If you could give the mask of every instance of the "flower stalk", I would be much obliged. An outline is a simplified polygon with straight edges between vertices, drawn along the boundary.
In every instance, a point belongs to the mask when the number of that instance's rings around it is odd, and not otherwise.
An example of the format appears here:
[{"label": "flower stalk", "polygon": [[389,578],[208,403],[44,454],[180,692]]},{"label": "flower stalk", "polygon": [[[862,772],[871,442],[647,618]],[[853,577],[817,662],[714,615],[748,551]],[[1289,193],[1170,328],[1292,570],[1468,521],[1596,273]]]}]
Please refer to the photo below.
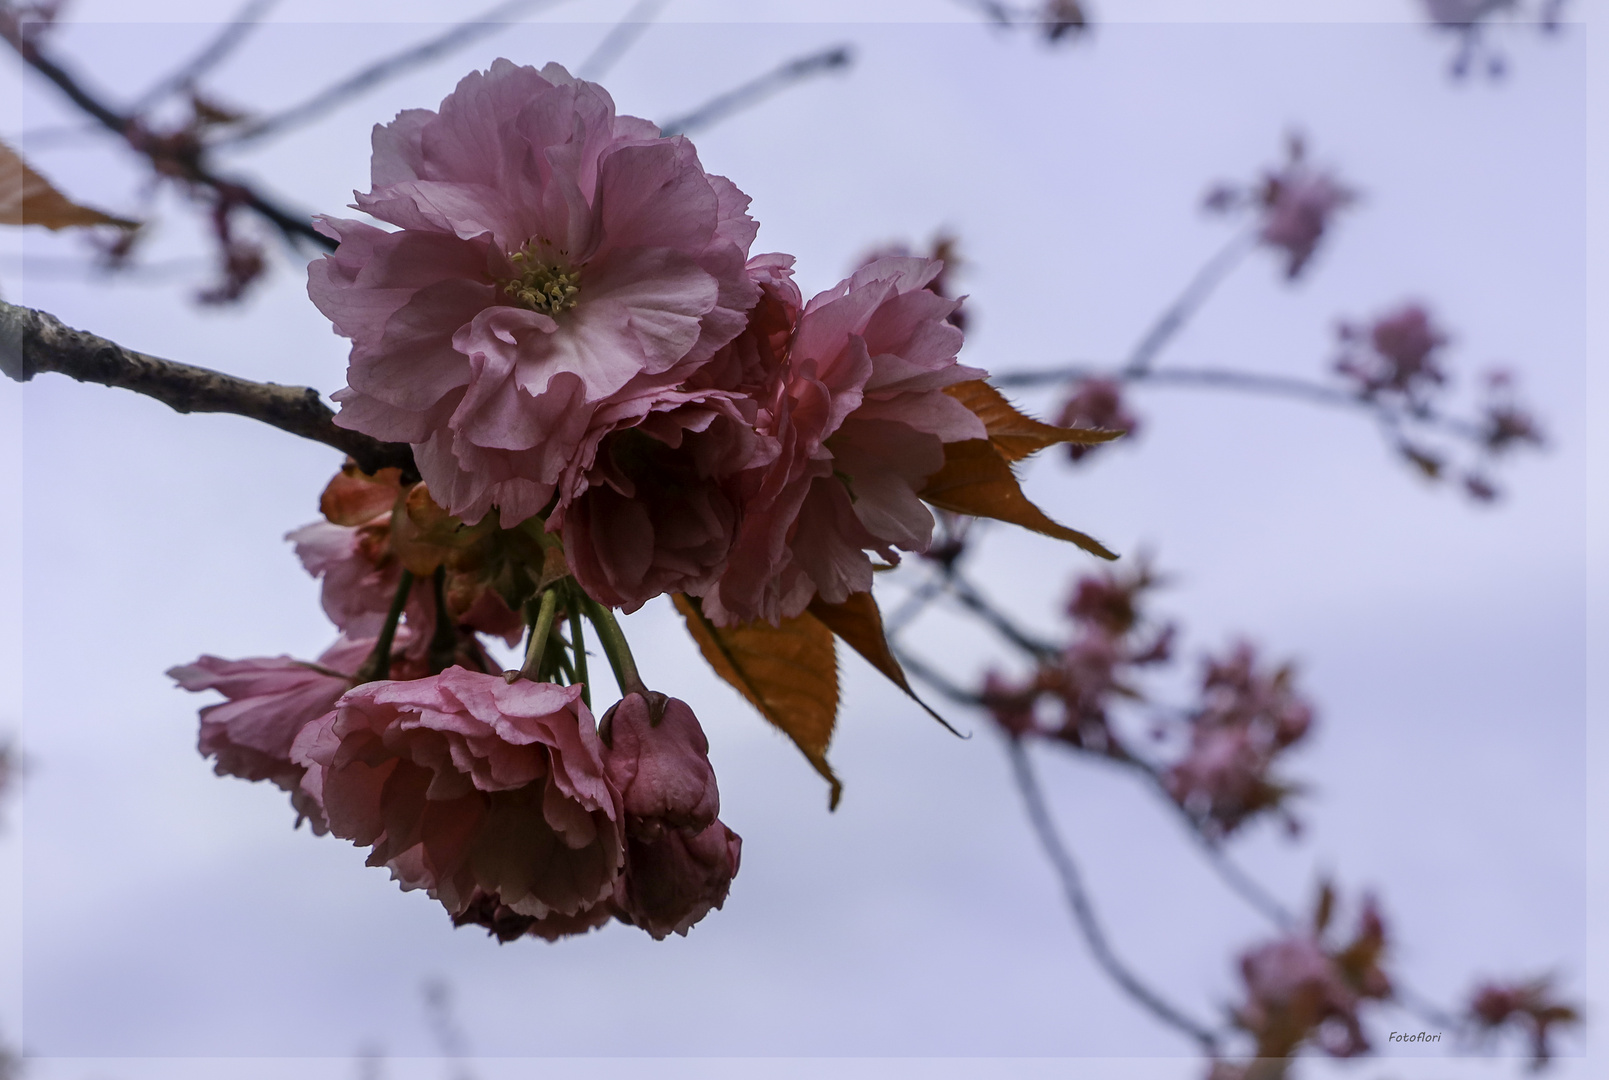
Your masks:
[{"label": "flower stalk", "polygon": [[404,569],[401,574],[397,588],[379,634],[373,651],[354,677],[354,686],[369,682],[389,679],[391,655],[396,631],[415,579],[411,572]]}]

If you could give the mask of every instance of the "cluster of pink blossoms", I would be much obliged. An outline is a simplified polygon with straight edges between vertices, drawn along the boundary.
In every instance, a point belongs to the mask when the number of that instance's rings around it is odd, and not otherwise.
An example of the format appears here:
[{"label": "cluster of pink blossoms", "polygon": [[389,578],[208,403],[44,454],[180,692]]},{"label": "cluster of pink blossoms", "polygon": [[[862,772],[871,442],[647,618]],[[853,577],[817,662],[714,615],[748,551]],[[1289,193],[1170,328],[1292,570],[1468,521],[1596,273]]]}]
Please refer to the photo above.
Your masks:
[{"label": "cluster of pink blossoms", "polygon": [[[955,490],[1005,493],[976,509],[1072,536],[1022,501],[1008,464],[1029,451],[993,443],[989,424],[1024,425],[1035,446],[1105,434],[1061,431],[1023,419],[958,362],[957,302],[931,287],[944,263],[912,256],[878,258],[807,302],[791,278],[791,256],[749,254],[757,229],[736,186],[703,170],[691,143],[616,112],[606,92],[552,65],[540,71],[501,61],[464,79],[437,111],[411,110],[375,130],[371,188],[355,206],[396,229],[322,218],[338,249],[310,268],[309,295],[353,345],[337,423],[383,441],[411,444],[418,478],[390,468],[370,477],[349,464],[323,494],[323,520],[289,534],[342,638],[316,661],[204,658],[170,673],[188,690],[219,690],[227,700],[203,709],[200,746],[219,772],[279,784],[312,827],[372,849],[369,861],[502,940],[582,933],[615,917],[659,937],[685,931],[724,900],[739,864],[740,839],[717,818],[720,803],[704,734],[688,705],[646,688],[612,612],[675,593],[716,633],[838,609],[867,612],[874,561],[929,548],[935,521],[924,498],[957,510]],[[593,721],[584,625],[591,624],[624,698]],[[519,671],[499,671],[482,641],[527,642]],[[961,468],[935,490],[956,443]]]},{"label": "cluster of pink blossoms", "polygon": [[1147,770],[1203,835],[1217,842],[1260,815],[1278,813],[1293,831],[1297,825],[1284,804],[1297,788],[1276,775],[1284,754],[1309,735],[1314,710],[1298,692],[1290,664],[1269,671],[1250,644],[1238,643],[1223,657],[1204,657],[1198,701],[1185,708],[1157,708],[1146,691],[1145,676],[1174,662],[1176,626],[1147,619],[1145,596],[1160,580],[1143,564],[1129,575],[1095,574],[1079,579],[1067,609],[1074,629],[1068,644],[1056,651],[1044,650],[1032,675],[1018,681],[990,672],[979,698],[1006,732],[1014,738],[1037,736]]},{"label": "cluster of pink blossoms", "polygon": [[926,480],[944,465],[944,444],[987,437],[983,421],[943,390],[983,375],[956,362],[962,333],[946,321],[957,304],[925,288],[943,264],[920,258],[881,258],[806,304],[792,280],[790,256],[748,254],[758,227],[745,211],[749,200],[727,179],[706,173],[686,138],[662,138],[647,121],[617,115],[606,91],[551,65],[541,71],[501,61],[464,79],[437,112],[410,110],[374,132],[373,188],[355,206],[399,229],[325,218],[321,226],[341,246],[310,269],[310,296],[353,346],[337,423],[380,439],[409,443],[434,500],[467,523],[495,511],[503,529],[538,516],[561,538],[576,580],[598,602],[630,610],[665,592],[695,595],[718,626],[792,617],[818,596],[830,604],[871,588],[871,550],[887,558],[928,546],[933,517],[918,497]]}]

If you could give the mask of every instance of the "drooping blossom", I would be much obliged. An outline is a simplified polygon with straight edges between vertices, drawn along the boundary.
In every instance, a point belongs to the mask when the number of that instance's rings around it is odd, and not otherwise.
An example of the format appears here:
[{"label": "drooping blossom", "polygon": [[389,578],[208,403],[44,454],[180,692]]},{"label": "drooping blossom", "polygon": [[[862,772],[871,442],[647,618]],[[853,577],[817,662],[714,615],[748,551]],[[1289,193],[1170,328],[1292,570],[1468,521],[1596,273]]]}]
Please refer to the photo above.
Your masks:
[{"label": "drooping blossom", "polygon": [[[1114,380],[1098,378],[1088,378],[1077,381],[1055,423],[1063,427],[1081,427],[1120,431],[1133,435],[1140,427],[1140,421],[1128,408],[1123,399],[1121,385]],[[1071,461],[1080,461],[1106,444],[1069,442],[1064,446]]]},{"label": "drooping blossom", "polygon": [[532,919],[581,917],[612,896],[623,858],[619,803],[604,777],[601,745],[579,687],[519,681],[454,668],[414,681],[369,683],[348,693],[334,710],[302,730],[292,750],[292,759],[307,768],[302,787],[323,804],[331,833],[372,849],[370,865],[386,865],[405,889],[423,888],[455,917],[503,908]]},{"label": "drooping blossom", "polygon": [[1448,377],[1438,361],[1438,352],[1449,340],[1447,334],[1435,324],[1423,305],[1411,301],[1377,318],[1367,325],[1344,323],[1337,330],[1344,349],[1334,368],[1353,383],[1362,397],[1373,398],[1384,395],[1394,397],[1412,406],[1424,406],[1432,389],[1446,383]]},{"label": "drooping blossom", "polygon": [[174,667],[167,672],[182,688],[195,692],[217,689],[227,700],[202,708],[198,748],[204,757],[213,758],[215,773],[253,781],[268,780],[290,793],[299,821],[308,819],[315,834],[325,832],[324,817],[316,799],[300,787],[306,768],[290,758],[293,741],[305,726],[332,712],[338,699],[350,688],[352,679],[374,648],[375,640],[343,637],[312,664],[285,656],[231,660],[205,655],[190,664]]},{"label": "drooping blossom", "polygon": [[606,743],[605,760],[606,777],[621,799],[627,840],[625,869],[616,884],[613,902],[617,916],[660,940],[672,933],[684,935],[711,910],[721,908],[739,864],[741,839],[718,819],[719,796],[705,735],[691,709],[678,699],[632,692],[606,714],[599,731]]},{"label": "drooping blossom", "polygon": [[963,335],[946,320],[957,304],[926,290],[943,265],[933,260],[892,258],[876,261],[806,304],[796,320],[779,376],[759,400],[757,430],[777,442],[776,458],[741,475],[740,526],[727,564],[717,581],[702,591],[705,612],[720,626],[762,619],[773,622],[799,614],[816,597],[833,604],[872,587],[871,550],[894,562],[898,550],[924,551],[932,539],[933,516],[917,493],[944,464],[944,443],[986,437],[982,422],[943,388],[983,375],[955,361]]},{"label": "drooping blossom", "polygon": [[1522,1031],[1530,1043],[1533,1067],[1540,1068],[1552,1058],[1552,1028],[1578,1024],[1581,1018],[1578,1009],[1560,999],[1554,990],[1551,978],[1545,976],[1527,981],[1488,981],[1479,985],[1469,999],[1467,1014],[1478,1030],[1488,1034],[1510,1025]]},{"label": "drooping blossom", "polygon": [[718,820],[696,835],[669,828],[654,839],[627,837],[627,871],[617,880],[614,901],[616,916],[661,940],[672,933],[684,935],[709,912],[722,907],[740,864],[741,838]]},{"label": "drooping blossom", "polygon": [[502,60],[463,79],[436,111],[408,110],[374,132],[372,191],[357,196],[357,208],[399,227],[394,233],[349,220],[324,219],[319,226],[341,246],[310,268],[309,293],[353,347],[337,423],[382,439],[409,442],[434,499],[472,524],[495,505],[505,528],[543,511],[565,477],[581,476],[604,435],[691,400],[681,384],[740,331],[757,294],[743,266],[756,226],[744,211],[749,199],[726,179],[705,173],[686,138],[662,138],[647,121],[616,115],[608,93],[552,64],[539,71]]}]

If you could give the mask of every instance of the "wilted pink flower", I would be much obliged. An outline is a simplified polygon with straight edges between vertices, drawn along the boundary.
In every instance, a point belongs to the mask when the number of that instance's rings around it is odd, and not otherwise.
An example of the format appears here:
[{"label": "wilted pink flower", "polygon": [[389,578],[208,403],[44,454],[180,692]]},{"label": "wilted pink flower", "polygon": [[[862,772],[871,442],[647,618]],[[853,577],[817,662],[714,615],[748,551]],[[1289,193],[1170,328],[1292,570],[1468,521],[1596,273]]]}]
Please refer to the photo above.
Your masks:
[{"label": "wilted pink flower", "polygon": [[[1122,431],[1131,435],[1140,429],[1140,420],[1127,409],[1122,397],[1122,386],[1114,380],[1098,378],[1086,378],[1076,383],[1056,422],[1060,426]],[[1071,460],[1079,461],[1105,444],[1067,443],[1065,448]]]},{"label": "wilted pink flower", "polygon": [[1581,1018],[1577,1009],[1559,999],[1553,988],[1551,977],[1542,977],[1528,981],[1490,981],[1478,986],[1470,999],[1468,1014],[1478,1028],[1489,1033],[1507,1025],[1516,1026],[1525,1033],[1531,1044],[1533,1066],[1539,1068],[1551,1059],[1550,1028],[1578,1024]]},{"label": "wilted pink flower", "polygon": [[1446,383],[1446,375],[1437,362],[1436,352],[1449,341],[1447,335],[1433,323],[1426,309],[1418,303],[1409,303],[1378,318],[1366,327],[1343,323],[1338,333],[1346,348],[1336,363],[1336,370],[1353,381],[1363,396],[1372,397],[1382,394],[1397,395],[1414,405],[1422,405],[1430,388]]},{"label": "wilted pink flower", "polygon": [[401,228],[391,233],[358,222],[326,219],[319,226],[342,243],[335,253],[310,267],[309,294],[353,346],[338,424],[384,439],[409,442],[434,498],[463,520],[476,522],[495,504],[505,527],[543,511],[566,475],[576,481],[603,435],[685,402],[677,388],[740,330],[756,295],[743,264],[756,227],[744,211],[749,199],[727,180],[704,172],[689,141],[662,137],[648,121],[616,115],[608,93],[552,64],[540,71],[501,60],[461,81],[436,112],[410,109],[374,132],[373,191],[357,196],[357,208]]},{"label": "wilted pink flower", "polygon": [[932,260],[892,258],[874,262],[808,303],[798,319],[780,378],[760,402],[757,429],[779,444],[776,458],[742,475],[741,522],[727,567],[716,582],[702,592],[705,612],[721,626],[761,619],[773,622],[799,614],[816,595],[833,604],[871,587],[872,565],[867,549],[896,561],[896,549],[924,551],[932,538],[933,516],[917,493],[944,462],[944,443],[987,436],[981,421],[943,388],[984,374],[955,362],[962,334],[945,320],[956,306],[924,288],[943,266]]},{"label": "wilted pink flower", "polygon": [[[679,699],[658,697],[656,702],[643,693],[629,693],[605,714],[599,732],[605,744],[605,774],[611,786],[620,796],[627,832],[641,839],[654,839],[668,828],[695,835],[707,829],[719,813],[719,798],[715,775],[708,759],[708,740],[689,706]],[[656,721],[653,715],[657,704],[661,713]]]},{"label": "wilted pink flower", "polygon": [[338,699],[351,687],[351,679],[374,648],[375,640],[343,637],[311,664],[285,656],[231,661],[204,655],[191,664],[173,667],[166,673],[187,691],[219,690],[227,701],[202,708],[198,750],[214,760],[215,773],[253,781],[268,780],[290,793],[300,821],[307,818],[316,834],[326,832],[322,811],[316,799],[300,787],[306,767],[290,759],[292,744],[304,726],[332,712]]},{"label": "wilted pink flower", "polygon": [[670,828],[651,841],[628,836],[626,871],[617,881],[613,903],[619,918],[641,928],[659,941],[673,932],[683,935],[713,909],[722,908],[740,861],[741,839],[717,819],[703,831],[692,835]]},{"label": "wilted pink flower", "polygon": [[330,831],[359,845],[373,845],[370,865],[387,865],[405,889],[424,888],[454,916],[462,916],[474,904],[493,904],[532,918],[581,915],[612,895],[623,857],[618,800],[603,777],[602,748],[578,687],[518,681],[452,667],[434,676],[406,682],[375,682],[350,691],[333,711],[301,731],[291,758],[308,769],[302,786],[324,805]]}]

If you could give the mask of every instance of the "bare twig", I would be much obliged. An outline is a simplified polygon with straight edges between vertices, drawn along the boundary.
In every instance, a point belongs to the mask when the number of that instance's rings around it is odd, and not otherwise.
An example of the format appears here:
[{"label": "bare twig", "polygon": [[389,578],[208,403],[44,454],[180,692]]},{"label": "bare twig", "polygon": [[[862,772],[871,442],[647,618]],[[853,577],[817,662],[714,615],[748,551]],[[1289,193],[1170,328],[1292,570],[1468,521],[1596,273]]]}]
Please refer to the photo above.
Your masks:
[{"label": "bare twig", "polygon": [[575,73],[580,78],[594,80],[602,78],[653,22],[669,0],[637,0],[578,67]]},{"label": "bare twig", "polygon": [[947,577],[951,592],[958,602],[976,614],[1011,643],[1037,659],[1055,656],[1060,650],[1052,643],[1040,638],[1019,626],[1007,615],[991,602],[967,580],[957,573],[952,573]]},{"label": "bare twig", "polygon": [[1210,1055],[1216,1055],[1219,1037],[1207,1027],[1190,1018],[1147,986],[1122,963],[1114,953],[1096,916],[1076,864],[1055,828],[1022,739],[1006,739],[1007,753],[1012,765],[1014,779],[1023,799],[1034,830],[1061,883],[1066,899],[1081,933],[1095,958],[1108,975],[1133,999],[1165,1024],[1195,1040]]},{"label": "bare twig", "polygon": [[789,87],[818,74],[847,68],[854,60],[852,48],[846,44],[840,44],[788,61],[770,72],[713,98],[693,111],[662,124],[663,135],[687,134],[715,123],[733,113],[753,105]]},{"label": "bare twig", "polygon": [[274,225],[287,239],[309,241],[326,250],[333,250],[335,242],[314,230],[309,215],[291,212],[242,182],[213,172],[204,162],[203,149],[197,144],[186,146],[151,137],[135,116],[119,113],[87,90],[78,78],[41,52],[35,43],[23,35],[15,21],[0,10],[0,37],[4,37],[25,62],[57,86],[73,103],[108,130],[127,140],[132,148],[147,156],[157,172],[209,188],[224,202],[248,207]]},{"label": "bare twig", "polygon": [[1139,342],[1124,365],[1124,373],[1132,377],[1143,374],[1150,369],[1156,357],[1187,323],[1214,290],[1255,246],[1258,234],[1255,229],[1246,229],[1239,232],[1201,268],[1174,302],[1165,309]]},{"label": "bare twig", "polygon": [[495,6],[439,35],[375,62],[296,105],[241,127],[214,140],[213,147],[238,146],[260,141],[316,119],[357,96],[388,80],[404,74],[454,50],[504,29],[514,17],[527,9],[554,5],[559,0],[505,0]]},{"label": "bare twig", "polygon": [[68,328],[50,314],[0,301],[0,373],[24,383],[40,372],[58,372],[79,381],[126,389],[155,399],[182,413],[199,412],[232,413],[335,448],[351,456],[367,472],[394,465],[412,476],[415,472],[409,445],[385,442],[334,425],[334,414],[315,389],[260,383],[139,353],[92,334]]},{"label": "bare twig", "polygon": [[246,0],[234,19],[222,28],[218,34],[192,58],[138,97],[129,110],[137,115],[169,95],[193,87],[199,78],[217,65],[239,46],[278,0]]},{"label": "bare twig", "polygon": [[1148,369],[1136,372],[1089,365],[1069,365],[1053,368],[992,374],[990,381],[1000,387],[1027,387],[1057,385],[1081,379],[1100,378],[1138,384],[1219,389],[1299,399],[1321,405],[1362,410],[1396,423],[1407,421],[1441,429],[1466,440],[1483,441],[1486,432],[1481,425],[1427,408],[1408,410],[1394,408],[1381,400],[1307,379],[1230,369],[1210,368],[1178,368]]}]

